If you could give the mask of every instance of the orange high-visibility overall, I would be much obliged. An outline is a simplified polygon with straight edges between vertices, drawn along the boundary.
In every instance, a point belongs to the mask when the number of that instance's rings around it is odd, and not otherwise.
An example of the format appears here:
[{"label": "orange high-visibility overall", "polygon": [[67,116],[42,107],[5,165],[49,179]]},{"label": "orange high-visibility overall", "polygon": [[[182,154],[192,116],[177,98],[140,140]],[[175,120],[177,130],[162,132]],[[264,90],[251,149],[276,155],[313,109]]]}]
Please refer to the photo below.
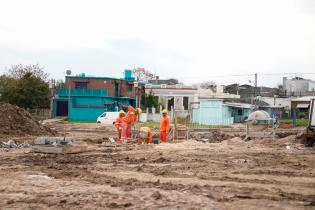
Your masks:
[{"label": "orange high-visibility overall", "polygon": [[148,127],[141,127],[139,131],[141,132],[145,132],[149,134],[148,135],[147,139],[142,139],[148,144],[154,143],[153,142],[153,135],[151,129]]},{"label": "orange high-visibility overall", "polygon": [[162,116],[161,120],[160,121],[160,140],[163,142],[167,142],[167,136],[170,126],[170,120],[168,116]]},{"label": "orange high-visibility overall", "polygon": [[119,116],[117,119],[116,117],[115,126],[118,133],[118,142],[122,141],[121,140],[122,135],[122,131],[123,125],[122,126],[123,118],[124,117]]},{"label": "orange high-visibility overall", "polygon": [[137,117],[136,110],[134,107],[130,106],[128,106],[128,111],[124,118],[123,117],[122,127],[123,125],[122,132],[122,136],[125,138],[130,138],[132,137],[132,133],[131,130],[132,124],[136,123],[137,121],[136,122]]}]

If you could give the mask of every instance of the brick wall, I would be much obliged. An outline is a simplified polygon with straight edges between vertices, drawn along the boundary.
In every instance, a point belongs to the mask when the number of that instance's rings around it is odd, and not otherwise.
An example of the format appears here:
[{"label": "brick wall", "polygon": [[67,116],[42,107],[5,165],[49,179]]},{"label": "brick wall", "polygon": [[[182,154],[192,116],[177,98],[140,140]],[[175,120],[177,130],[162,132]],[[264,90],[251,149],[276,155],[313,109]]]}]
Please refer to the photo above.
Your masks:
[{"label": "brick wall", "polygon": [[75,89],[75,83],[78,82],[86,82],[87,84],[87,89],[104,89],[108,90],[109,97],[110,96],[115,96],[115,84],[118,88],[117,95],[119,97],[126,97],[135,98],[135,89],[133,86],[133,82],[131,82],[124,80],[113,79],[107,78],[109,79],[103,78],[81,78],[77,77],[79,78],[66,78],[66,88],[68,88],[70,82],[71,88],[71,89]]}]

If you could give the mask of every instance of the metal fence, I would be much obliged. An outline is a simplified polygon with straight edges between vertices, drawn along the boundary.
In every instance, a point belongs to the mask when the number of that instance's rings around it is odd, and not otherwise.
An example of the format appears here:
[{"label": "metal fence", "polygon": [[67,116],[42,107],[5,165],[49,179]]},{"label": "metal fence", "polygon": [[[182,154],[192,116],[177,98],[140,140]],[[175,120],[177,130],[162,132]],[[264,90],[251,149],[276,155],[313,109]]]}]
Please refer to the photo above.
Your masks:
[{"label": "metal fence", "polygon": [[172,123],[176,126],[185,126],[189,129],[201,129],[214,128],[218,128],[229,127],[229,125],[233,123],[233,118],[229,119],[210,119],[205,123],[206,124],[193,122],[191,112],[187,112],[189,113],[185,116],[183,116],[181,111],[173,110],[175,111],[170,113],[172,114],[171,120],[172,118]]},{"label": "metal fence", "polygon": [[35,116],[35,119],[39,120],[43,120],[51,118],[50,117],[50,109],[29,109],[27,110],[34,118]]}]

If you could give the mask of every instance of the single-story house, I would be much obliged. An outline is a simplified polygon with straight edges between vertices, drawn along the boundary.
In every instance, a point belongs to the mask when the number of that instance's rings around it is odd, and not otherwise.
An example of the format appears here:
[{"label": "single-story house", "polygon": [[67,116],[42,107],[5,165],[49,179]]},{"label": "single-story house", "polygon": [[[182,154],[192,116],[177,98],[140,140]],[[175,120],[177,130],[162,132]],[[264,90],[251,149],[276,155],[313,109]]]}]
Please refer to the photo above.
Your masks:
[{"label": "single-story house", "polygon": [[298,119],[299,118],[308,118],[309,112],[309,108],[311,100],[311,99],[315,98],[314,96],[303,96],[305,97],[296,98],[291,100],[291,105],[292,113],[295,112]]},{"label": "single-story house", "polygon": [[205,125],[230,125],[234,123],[237,123],[245,121],[251,112],[253,110],[254,106],[250,104],[237,103],[231,102],[225,102],[221,99],[201,99],[197,107],[192,109],[192,122]]}]

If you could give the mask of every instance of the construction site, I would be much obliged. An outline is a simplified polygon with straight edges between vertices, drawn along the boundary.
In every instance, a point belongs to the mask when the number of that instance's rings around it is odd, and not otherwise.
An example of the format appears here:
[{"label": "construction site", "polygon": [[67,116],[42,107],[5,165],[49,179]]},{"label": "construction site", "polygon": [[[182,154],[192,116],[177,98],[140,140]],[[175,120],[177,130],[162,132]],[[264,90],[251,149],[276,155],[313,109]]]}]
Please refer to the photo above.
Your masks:
[{"label": "construction site", "polygon": [[11,0],[1,2],[0,13],[0,210],[23,209],[37,210],[48,209],[57,210],[61,209],[194,210],[280,210],[315,210],[315,0],[183,0],[165,1],[129,0],[69,0],[65,1]]},{"label": "construction site", "polygon": [[[188,130],[184,139],[179,135],[169,139],[168,143],[153,144],[117,143],[115,139],[117,135],[114,126],[92,123],[68,123],[61,119],[54,119],[38,122],[25,110],[9,104],[1,104],[0,109],[0,205],[2,209],[151,209],[315,209],[315,150],[303,144],[303,133],[306,129],[277,129],[273,136],[255,137],[248,141],[243,140],[248,133],[243,125],[229,127]],[[52,138],[55,143],[70,140],[72,143],[68,150],[40,149],[41,142]],[[56,148],[61,146],[47,146],[47,142],[43,147]]]}]

